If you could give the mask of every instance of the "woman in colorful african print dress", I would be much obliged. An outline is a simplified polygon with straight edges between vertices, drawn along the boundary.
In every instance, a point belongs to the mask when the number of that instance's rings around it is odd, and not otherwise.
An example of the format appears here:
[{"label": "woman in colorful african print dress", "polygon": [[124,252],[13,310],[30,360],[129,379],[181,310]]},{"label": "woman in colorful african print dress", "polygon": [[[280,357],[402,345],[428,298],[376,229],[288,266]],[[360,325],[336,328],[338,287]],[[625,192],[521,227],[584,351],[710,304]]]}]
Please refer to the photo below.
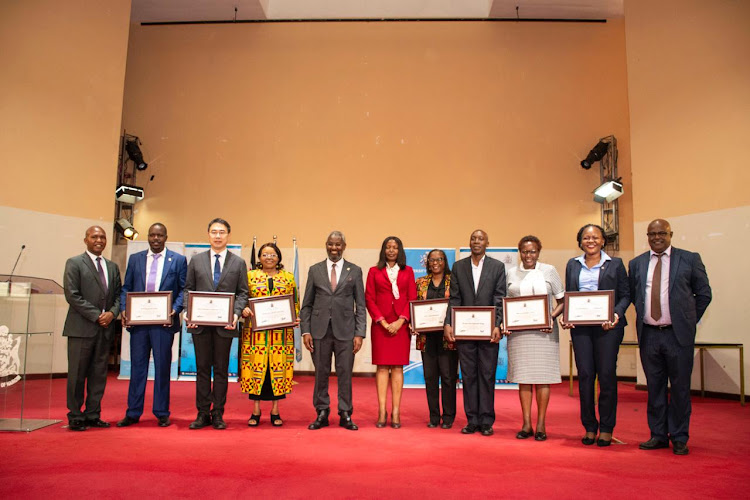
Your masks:
[{"label": "woman in colorful african print dress", "polygon": [[[252,332],[250,322],[247,320],[242,335],[240,382],[242,392],[248,393],[249,397],[254,403],[253,412],[248,421],[249,427],[259,426],[261,415],[260,401],[273,401],[270,416],[271,424],[278,427],[284,424],[279,414],[278,401],[292,390],[293,363],[294,357],[294,336],[292,327]],[[299,302],[296,283],[293,274],[283,269],[281,252],[274,243],[266,243],[259,248],[258,255],[259,262],[255,269],[248,272],[250,299],[270,296],[293,295],[297,316],[299,312]],[[243,317],[248,318],[251,313],[247,306],[243,311]]]}]

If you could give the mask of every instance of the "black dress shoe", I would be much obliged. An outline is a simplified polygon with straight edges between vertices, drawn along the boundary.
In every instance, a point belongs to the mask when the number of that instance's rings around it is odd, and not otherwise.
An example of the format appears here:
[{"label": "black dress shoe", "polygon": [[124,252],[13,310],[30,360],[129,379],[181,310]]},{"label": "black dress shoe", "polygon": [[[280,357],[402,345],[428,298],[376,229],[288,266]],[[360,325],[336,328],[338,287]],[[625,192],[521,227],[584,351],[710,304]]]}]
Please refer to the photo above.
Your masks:
[{"label": "black dress shoe", "polygon": [[383,418],[381,419],[379,418],[376,422],[376,428],[383,428],[386,426],[387,420],[387,412],[384,412]]},{"label": "black dress shoe", "polygon": [[340,418],[339,425],[344,428],[348,430],[354,430],[354,431],[358,430],[358,426],[353,422],[349,413],[350,412],[340,412]]},{"label": "black dress shoe", "polygon": [[519,439],[526,439],[534,435],[534,432],[532,428],[528,431],[526,431],[522,429],[516,434],[516,438]]},{"label": "black dress shoe", "polygon": [[227,428],[226,424],[223,419],[223,415],[222,414],[217,412],[217,413],[212,414],[211,423],[213,428],[217,430],[223,430]]},{"label": "black dress shoe", "polygon": [[609,440],[601,439],[597,439],[597,441],[596,443],[598,447],[606,447],[611,445],[611,439]]},{"label": "black dress shoe", "polygon": [[443,429],[451,429],[453,424],[453,420],[448,420],[450,421],[443,420],[443,422],[440,427]]},{"label": "black dress shoe", "polygon": [[673,441],[673,453],[676,455],[685,455],[689,454],[689,450],[686,443],[677,441]]},{"label": "black dress shoe", "polygon": [[546,432],[541,431],[537,431],[535,434],[534,439],[535,437],[535,441],[545,441],[547,438]]},{"label": "black dress shoe", "polygon": [[482,425],[481,428],[481,434],[484,436],[490,436],[494,434],[494,431],[491,425]]},{"label": "black dress shoe", "polygon": [[662,441],[652,437],[647,441],[639,444],[639,449],[644,450],[653,450],[666,448],[670,447],[667,441]]},{"label": "black dress shoe", "polygon": [[438,427],[438,423],[433,422],[429,422],[427,425],[428,428],[434,428]]},{"label": "black dress shoe", "polygon": [[471,434],[475,433],[478,429],[478,426],[470,423],[463,428],[462,427],[461,433],[464,434]]},{"label": "black dress shoe", "polygon": [[135,424],[139,422],[139,419],[133,418],[126,415],[123,419],[119,420],[116,424],[117,427],[126,427]]},{"label": "black dress shoe", "polygon": [[189,429],[194,430],[203,428],[207,426],[211,425],[211,418],[209,414],[200,412],[202,413],[198,413],[196,420],[189,425]]},{"label": "black dress shoe", "polygon": [[87,428],[82,420],[73,420],[69,422],[68,429],[72,431],[83,431],[87,430]]},{"label": "black dress shoe", "polygon": [[87,427],[98,428],[108,428],[110,427],[110,423],[97,418],[98,419],[90,420],[86,420],[86,425]]},{"label": "black dress shoe", "polygon": [[582,441],[582,444],[589,446],[589,445],[593,445],[596,441],[596,439],[592,437],[591,438],[584,436],[581,441]]},{"label": "black dress shoe", "polygon": [[171,422],[168,416],[161,416],[163,417],[158,417],[158,426],[161,427],[167,427],[171,425]]},{"label": "black dress shoe", "polygon": [[329,422],[328,418],[329,414],[329,409],[319,411],[316,420],[309,424],[308,429],[311,430],[317,430],[323,427],[329,426]]}]

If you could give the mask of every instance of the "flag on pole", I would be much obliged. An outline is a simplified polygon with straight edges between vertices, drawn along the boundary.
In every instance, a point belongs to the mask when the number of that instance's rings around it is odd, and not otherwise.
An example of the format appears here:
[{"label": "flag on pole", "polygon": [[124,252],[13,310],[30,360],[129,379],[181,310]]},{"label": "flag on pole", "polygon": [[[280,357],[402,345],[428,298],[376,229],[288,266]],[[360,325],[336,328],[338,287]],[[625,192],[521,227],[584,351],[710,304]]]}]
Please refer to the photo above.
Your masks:
[{"label": "flag on pole", "polygon": [[253,243],[251,251],[250,261],[251,265],[251,269],[254,270],[256,267],[256,242],[257,238],[255,235],[253,238]]},{"label": "flag on pole", "polygon": [[[293,273],[296,287],[294,299],[299,300],[299,288],[300,284],[299,265],[298,250],[296,240],[296,238],[293,238],[294,252],[294,269]],[[295,357],[296,361],[300,362],[302,359],[301,330],[302,329],[298,326],[294,328],[294,335]]]}]

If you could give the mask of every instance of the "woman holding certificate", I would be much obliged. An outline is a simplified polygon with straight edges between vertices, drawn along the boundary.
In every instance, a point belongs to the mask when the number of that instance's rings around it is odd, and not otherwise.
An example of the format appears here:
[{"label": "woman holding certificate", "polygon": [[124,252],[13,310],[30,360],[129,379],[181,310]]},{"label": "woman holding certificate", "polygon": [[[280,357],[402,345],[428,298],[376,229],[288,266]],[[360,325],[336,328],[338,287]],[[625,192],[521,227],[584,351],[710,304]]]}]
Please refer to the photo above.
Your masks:
[{"label": "woman holding certificate", "polygon": [[403,383],[403,365],[409,364],[410,336],[408,325],[410,317],[410,301],[417,299],[413,269],[406,265],[406,257],[401,239],[390,235],[383,241],[378,264],[369,270],[365,293],[366,305],[372,320],[371,338],[372,342],[372,363],[377,365],[376,382],[379,412],[376,426],[380,428],[385,427],[387,419],[386,405],[387,401],[387,390],[390,382],[392,396],[391,423],[392,428],[401,428],[400,406]]},{"label": "woman holding certificate", "polygon": [[[507,285],[507,297],[533,296],[545,295],[550,306],[554,297],[557,305],[551,313],[553,320],[551,329],[508,331],[506,324],[504,333],[508,335],[509,382],[519,383],[519,395],[522,411],[523,425],[515,438],[526,439],[532,436],[539,442],[547,439],[545,422],[550,393],[550,384],[561,383],[559,359],[560,355],[558,326],[554,320],[563,311],[564,288],[560,277],[554,266],[537,261],[543,245],[537,237],[530,235],[522,238],[518,245],[521,264],[509,271],[506,279]],[[536,434],[533,430],[531,418],[532,396],[536,389],[537,417]]]},{"label": "woman holding certificate", "polygon": [[[278,427],[284,424],[279,414],[278,401],[292,390],[293,363],[294,357],[294,338],[293,327],[252,331],[251,322],[247,320],[242,335],[242,344],[240,366],[240,382],[242,392],[247,393],[254,404],[252,413],[248,421],[248,426],[255,427],[259,425],[261,417],[260,401],[272,401],[270,420],[272,425]],[[295,315],[299,315],[299,302],[296,283],[293,274],[285,270],[281,262],[282,255],[275,243],[266,243],[259,248],[257,268],[248,272],[250,300],[264,297],[288,295],[293,296]],[[243,310],[243,318],[251,317],[251,310],[249,306]]]},{"label": "woman holding certificate", "polygon": [[[439,425],[444,429],[450,429],[455,419],[456,411],[456,389],[458,366],[458,356],[454,342],[449,342],[444,339],[442,330],[417,333],[416,348],[421,351],[423,363],[425,386],[429,411],[429,428],[434,428]],[[429,252],[427,259],[427,267],[430,273],[416,280],[417,300],[450,299],[450,270],[447,266],[447,258],[444,252],[438,248]],[[440,410],[440,394],[442,390],[442,418]]]},{"label": "woman holding certificate", "polygon": [[[626,271],[621,259],[609,256],[603,249],[608,239],[602,227],[588,223],[580,229],[577,235],[578,244],[584,254],[568,261],[566,269],[566,292],[580,292],[613,291],[615,304],[609,304],[613,312],[611,317],[596,325],[575,325],[572,319],[575,315],[569,300],[565,313],[569,323],[562,323],[563,328],[570,328],[578,374],[581,419],[586,435],[581,439],[584,445],[610,446],[616,419],[617,397],[617,359],[626,324],[625,312],[630,302],[629,285]],[[600,391],[598,404],[599,410],[599,420],[597,421],[595,407],[595,382],[598,376]]]}]

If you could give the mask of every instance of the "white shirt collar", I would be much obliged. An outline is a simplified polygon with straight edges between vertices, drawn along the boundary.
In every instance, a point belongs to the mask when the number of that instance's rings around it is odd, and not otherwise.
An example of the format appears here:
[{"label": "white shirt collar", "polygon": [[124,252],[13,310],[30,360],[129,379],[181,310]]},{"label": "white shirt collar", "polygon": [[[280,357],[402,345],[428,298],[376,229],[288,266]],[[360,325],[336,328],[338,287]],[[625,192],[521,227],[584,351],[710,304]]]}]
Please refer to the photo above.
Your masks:
[{"label": "white shirt collar", "polygon": [[[671,257],[672,246],[670,245],[663,253],[662,251],[662,255],[666,255],[669,257]],[[658,255],[657,253],[652,250],[650,250],[650,257],[653,256]]]}]

